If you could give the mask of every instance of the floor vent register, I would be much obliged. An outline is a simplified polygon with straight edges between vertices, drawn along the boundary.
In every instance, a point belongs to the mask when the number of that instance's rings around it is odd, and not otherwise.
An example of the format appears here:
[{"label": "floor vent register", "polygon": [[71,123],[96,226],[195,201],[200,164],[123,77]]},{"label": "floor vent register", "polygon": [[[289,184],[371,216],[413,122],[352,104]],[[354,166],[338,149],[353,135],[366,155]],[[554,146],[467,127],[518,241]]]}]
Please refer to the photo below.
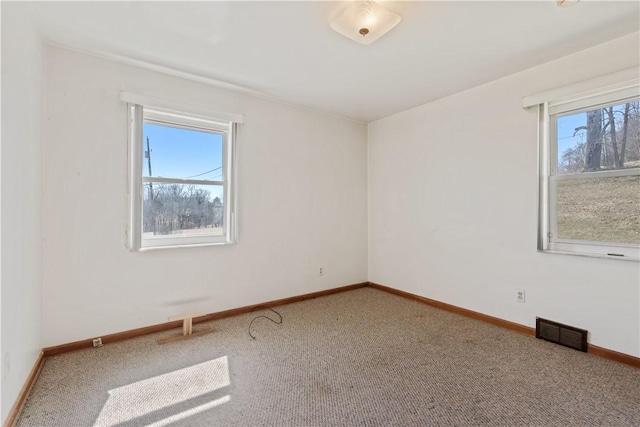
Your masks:
[{"label": "floor vent register", "polygon": [[588,348],[587,339],[587,330],[577,328],[537,317],[536,320],[536,338],[542,339],[581,351],[586,352]]}]

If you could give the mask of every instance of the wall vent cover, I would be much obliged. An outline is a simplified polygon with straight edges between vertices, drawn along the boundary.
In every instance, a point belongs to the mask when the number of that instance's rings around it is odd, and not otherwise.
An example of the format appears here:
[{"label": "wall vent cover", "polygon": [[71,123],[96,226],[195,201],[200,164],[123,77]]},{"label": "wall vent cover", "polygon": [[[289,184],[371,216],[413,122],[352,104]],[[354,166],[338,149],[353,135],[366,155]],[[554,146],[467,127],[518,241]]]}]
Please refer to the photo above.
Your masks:
[{"label": "wall vent cover", "polygon": [[587,330],[577,328],[537,317],[536,320],[536,338],[539,338],[581,351],[586,352],[588,347],[587,340]]}]

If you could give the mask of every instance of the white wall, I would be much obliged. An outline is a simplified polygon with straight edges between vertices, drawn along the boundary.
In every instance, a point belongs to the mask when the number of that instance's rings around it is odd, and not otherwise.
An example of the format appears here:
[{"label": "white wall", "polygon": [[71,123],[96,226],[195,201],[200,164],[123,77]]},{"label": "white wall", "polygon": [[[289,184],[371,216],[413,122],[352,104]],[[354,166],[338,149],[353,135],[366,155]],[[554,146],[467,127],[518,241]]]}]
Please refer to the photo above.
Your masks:
[{"label": "white wall", "polygon": [[[43,342],[44,347],[165,322],[168,316],[195,311],[212,312],[367,281],[366,170],[366,125],[220,89],[54,47],[46,47],[47,61],[44,152],[44,225]],[[127,167],[127,132],[126,107],[117,100],[121,89],[216,110],[245,114],[245,124],[241,127],[238,140],[238,170],[239,244],[229,246],[160,250],[133,254],[126,249],[124,233]],[[318,266],[324,266],[325,275],[317,276]]]},{"label": "white wall", "polygon": [[[1,163],[2,235],[2,348],[2,417],[4,421],[41,348],[162,322],[170,315],[191,311],[215,311],[370,280],[533,327],[536,314],[589,329],[593,344],[640,356],[640,274],[636,263],[536,253],[536,114],[522,110],[520,97],[638,64],[638,33],[370,124],[369,130],[369,271],[367,275],[367,130],[364,125],[56,48],[42,46],[26,4],[2,2],[2,159]],[[120,89],[246,115],[238,143],[239,173],[239,245],[132,253],[125,249],[126,149],[126,111],[117,98]],[[515,303],[516,288],[527,289],[527,304]],[[324,266],[325,276],[317,277],[316,267]],[[43,53],[47,68],[43,86]]]},{"label": "white wall", "polygon": [[[537,112],[521,109],[522,97],[637,65],[639,61],[639,37],[637,33],[369,124],[369,280],[458,306],[533,327],[536,315],[590,330],[590,343],[639,357],[640,353],[640,271],[636,262],[536,253],[537,210]],[[526,290],[526,304],[516,303],[516,289]]]},{"label": "white wall", "polygon": [[3,423],[41,350],[41,180],[41,146],[43,75],[43,47],[28,3],[2,3],[2,122],[1,201],[2,205],[1,276],[1,349],[2,359],[1,418]]}]

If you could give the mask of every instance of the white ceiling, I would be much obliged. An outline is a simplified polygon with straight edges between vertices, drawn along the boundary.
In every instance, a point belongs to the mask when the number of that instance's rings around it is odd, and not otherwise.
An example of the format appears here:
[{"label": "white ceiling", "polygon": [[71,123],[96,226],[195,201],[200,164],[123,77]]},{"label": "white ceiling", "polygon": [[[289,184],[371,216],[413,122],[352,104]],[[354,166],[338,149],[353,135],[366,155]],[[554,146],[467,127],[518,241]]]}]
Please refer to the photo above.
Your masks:
[{"label": "white ceiling", "polygon": [[261,2],[49,2],[33,3],[43,36],[52,43],[103,55],[126,57],[236,85],[247,91],[290,103],[366,122],[372,121],[577,51],[640,30],[640,2],[584,1],[572,8],[558,8],[555,1],[477,1],[379,2],[403,17],[400,25],[371,45],[360,45],[331,30],[328,22],[345,8],[346,2]]}]

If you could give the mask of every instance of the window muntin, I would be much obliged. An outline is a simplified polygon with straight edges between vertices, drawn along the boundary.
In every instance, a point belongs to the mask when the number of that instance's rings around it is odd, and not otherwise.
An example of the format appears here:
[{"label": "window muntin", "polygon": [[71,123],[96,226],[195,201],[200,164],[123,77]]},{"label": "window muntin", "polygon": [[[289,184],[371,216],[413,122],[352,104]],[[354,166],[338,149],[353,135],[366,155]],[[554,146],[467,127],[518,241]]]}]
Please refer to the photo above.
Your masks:
[{"label": "window muntin", "polygon": [[131,174],[131,205],[129,245],[132,250],[159,247],[230,243],[234,242],[232,178],[234,124],[230,122],[203,117],[193,114],[183,114],[172,111],[130,104]]},{"label": "window muntin", "polygon": [[620,94],[637,93],[637,87],[627,91],[619,91],[612,95],[600,94],[592,98],[583,98],[561,104],[548,103],[540,108],[543,118],[541,130],[547,142],[541,145],[541,158],[546,160],[546,165],[541,163],[542,209],[540,249],[545,250],[631,259],[638,259],[640,254],[640,101],[638,96],[620,96]]}]

